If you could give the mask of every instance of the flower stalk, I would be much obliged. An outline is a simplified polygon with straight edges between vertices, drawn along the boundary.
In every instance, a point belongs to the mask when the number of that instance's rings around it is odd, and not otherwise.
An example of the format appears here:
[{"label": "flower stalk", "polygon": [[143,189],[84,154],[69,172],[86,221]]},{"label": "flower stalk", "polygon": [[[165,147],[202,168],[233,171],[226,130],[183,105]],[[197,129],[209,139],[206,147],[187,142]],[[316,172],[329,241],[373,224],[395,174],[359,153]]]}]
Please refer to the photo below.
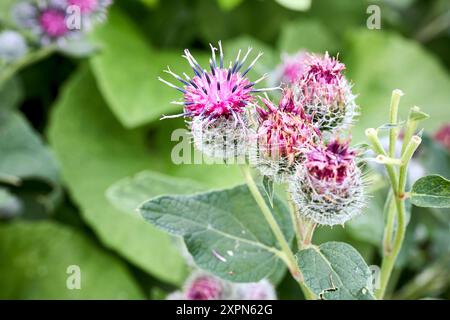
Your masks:
[{"label": "flower stalk", "polygon": [[[378,162],[383,163],[388,174],[391,185],[391,191],[387,199],[385,207],[386,215],[386,222],[383,241],[383,258],[381,266],[380,281],[380,286],[376,293],[377,299],[383,299],[398,255],[402,247],[406,231],[406,212],[405,205],[406,195],[405,191],[407,179],[408,166],[411,159],[421,142],[421,137],[413,135],[417,127],[417,115],[423,116],[418,109],[412,109],[408,120],[406,126],[405,134],[400,159],[394,159],[395,155],[395,146],[398,135],[398,109],[400,98],[403,94],[400,90],[394,90],[392,94],[390,116],[390,120],[392,127],[389,133],[389,146],[388,153],[385,151],[379,139],[375,129],[366,129],[366,135],[371,143],[373,150],[378,154],[377,158]],[[394,232],[395,221],[396,227]]]},{"label": "flower stalk", "polygon": [[314,299],[313,293],[305,286],[301,272],[297,264],[296,259],[290,247],[272,213],[264,198],[258,188],[252,176],[248,166],[243,165],[241,168],[242,173],[251,193],[275,236],[282,250],[282,260],[284,261],[293,277],[299,284],[304,294],[305,298],[309,300]]}]

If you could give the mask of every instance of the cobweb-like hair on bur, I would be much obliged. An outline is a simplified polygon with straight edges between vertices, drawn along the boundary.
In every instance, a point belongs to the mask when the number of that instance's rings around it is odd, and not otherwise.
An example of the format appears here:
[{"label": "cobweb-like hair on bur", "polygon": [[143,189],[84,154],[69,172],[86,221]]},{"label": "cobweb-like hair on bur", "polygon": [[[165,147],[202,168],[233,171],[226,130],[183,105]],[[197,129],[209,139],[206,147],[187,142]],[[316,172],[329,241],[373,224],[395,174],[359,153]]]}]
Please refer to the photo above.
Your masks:
[{"label": "cobweb-like hair on bur", "polygon": [[365,188],[365,183],[361,169],[357,166],[356,153],[348,149],[348,143],[341,144],[337,141],[332,141],[327,147],[321,146],[315,148],[306,154],[306,158],[303,164],[297,166],[295,174],[290,178],[289,185],[289,190],[293,201],[299,210],[299,214],[308,218],[321,225],[333,225],[342,224],[359,214],[366,203]]},{"label": "cobweb-like hair on bur", "polygon": [[355,101],[356,97],[352,92],[352,85],[344,76],[345,65],[332,56],[331,59],[327,52],[324,56],[310,55],[303,75],[294,88],[297,102],[302,105],[306,113],[313,117],[313,122],[319,127],[321,131],[335,132],[348,129],[353,123],[358,113],[358,107]]}]

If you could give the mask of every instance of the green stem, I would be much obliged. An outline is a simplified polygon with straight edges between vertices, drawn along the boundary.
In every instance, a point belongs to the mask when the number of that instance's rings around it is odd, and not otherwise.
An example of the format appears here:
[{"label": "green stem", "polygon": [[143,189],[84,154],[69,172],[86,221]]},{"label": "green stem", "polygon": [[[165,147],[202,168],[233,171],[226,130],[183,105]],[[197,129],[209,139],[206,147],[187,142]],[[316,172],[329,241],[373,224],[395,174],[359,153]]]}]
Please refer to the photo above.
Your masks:
[{"label": "green stem", "polygon": [[295,233],[298,248],[300,249],[302,246],[303,232],[299,216],[298,218],[296,207],[291,198],[289,194],[288,195],[288,200],[290,207],[290,213],[293,226]]},{"label": "green stem", "polygon": [[385,209],[386,213],[386,225],[384,233],[383,246],[383,251],[384,255],[389,255],[392,249],[392,238],[394,230],[394,225],[396,214],[396,210],[395,201],[394,201],[392,196],[392,192],[390,192],[387,200],[386,203]]},{"label": "green stem", "polygon": [[377,299],[383,299],[389,279],[396,261],[398,255],[402,246],[405,234],[406,229],[405,208],[405,204],[403,200],[397,197],[396,198],[395,203],[397,210],[397,228],[393,244],[392,249],[389,253],[384,255],[381,267],[380,278],[380,287],[377,293]]},{"label": "green stem", "polygon": [[304,284],[302,275],[300,270],[297,264],[296,259],[278,224],[273,216],[271,211],[260,191],[255,182],[252,176],[248,166],[241,166],[242,173],[248,186],[250,191],[274,234],[279,244],[284,255],[284,261],[288,267],[291,273],[294,278],[299,284],[304,294],[306,299],[314,299],[314,295],[310,291]]},{"label": "green stem", "polygon": [[[396,126],[398,121],[398,111],[400,99],[403,94],[404,93],[400,90],[396,89],[397,90],[393,90],[391,99],[390,112],[390,124]],[[389,136],[389,142],[390,140],[389,149],[389,156],[392,158],[396,157],[395,156],[395,148],[396,142],[398,135],[398,127],[394,127],[390,129]]]},{"label": "green stem", "polygon": [[[394,191],[395,201],[395,207],[397,210],[397,228],[392,246],[392,250],[385,250],[381,267],[380,280],[380,287],[377,293],[377,299],[383,299],[393,269],[395,265],[395,262],[402,247],[406,231],[405,191],[408,167],[410,161],[414,153],[422,141],[419,136],[413,136],[408,143],[402,156],[402,165],[399,171],[399,181],[396,180],[391,184]],[[392,231],[390,228],[393,228],[393,222],[388,221],[388,226],[387,224],[385,235]],[[390,243],[388,247],[390,249]]]},{"label": "green stem", "polygon": [[52,45],[51,46],[47,46],[31,52],[27,54],[18,60],[4,68],[0,75],[0,87],[9,79],[22,69],[29,65],[30,65],[38,61],[43,59],[51,54],[55,51],[56,47]]}]

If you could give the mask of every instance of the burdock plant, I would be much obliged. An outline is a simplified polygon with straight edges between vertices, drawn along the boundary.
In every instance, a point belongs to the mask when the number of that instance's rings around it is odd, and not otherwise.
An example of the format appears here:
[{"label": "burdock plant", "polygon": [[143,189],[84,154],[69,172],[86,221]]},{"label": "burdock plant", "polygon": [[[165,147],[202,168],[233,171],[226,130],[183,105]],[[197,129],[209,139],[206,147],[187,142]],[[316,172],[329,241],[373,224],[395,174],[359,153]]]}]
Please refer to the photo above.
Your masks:
[{"label": "burdock plant", "polygon": [[[281,99],[275,102],[267,95],[259,96],[262,90],[254,87],[261,79],[252,82],[246,76],[258,59],[260,54],[245,68],[251,49],[241,58],[241,50],[234,62],[224,66],[222,46],[219,41],[219,49],[213,47],[209,70],[203,69],[187,49],[184,56],[193,69],[193,75],[181,77],[170,70],[165,71],[180,82],[181,86],[159,79],[184,94],[182,101],[174,102],[183,105],[183,113],[179,115],[187,119],[196,148],[209,156],[227,159],[240,155],[247,156],[247,163],[241,167],[246,184],[230,189],[181,196],[161,196],[145,202],[138,208],[144,218],[163,230],[182,237],[197,267],[214,275],[213,279],[206,276],[189,280],[183,296],[177,297],[189,299],[193,295],[216,299],[229,287],[214,277],[237,283],[257,283],[263,279],[275,276],[283,263],[300,286],[306,299],[382,299],[397,257],[402,246],[407,224],[405,204],[407,200],[417,206],[434,207],[450,207],[449,181],[439,176],[422,177],[408,191],[407,176],[410,160],[421,142],[418,123],[428,116],[417,107],[412,108],[407,121],[401,122],[398,118],[398,109],[401,91],[393,90],[389,123],[389,147],[386,151],[380,142],[378,129],[367,129],[366,133],[375,155],[372,160],[385,165],[391,187],[386,206],[386,221],[380,277],[376,280],[363,258],[351,245],[341,242],[327,242],[320,245],[314,244],[313,235],[318,226],[344,225],[347,221],[364,212],[370,180],[363,178],[367,175],[362,150],[352,147],[349,129],[354,122],[357,109],[351,83],[344,76],[345,65],[337,59],[328,55],[308,55],[292,81],[282,85]],[[279,184],[285,191],[291,210],[274,190],[274,184]],[[401,130],[403,134],[402,150],[394,150]],[[262,184],[257,182],[251,167],[261,176]]]}]

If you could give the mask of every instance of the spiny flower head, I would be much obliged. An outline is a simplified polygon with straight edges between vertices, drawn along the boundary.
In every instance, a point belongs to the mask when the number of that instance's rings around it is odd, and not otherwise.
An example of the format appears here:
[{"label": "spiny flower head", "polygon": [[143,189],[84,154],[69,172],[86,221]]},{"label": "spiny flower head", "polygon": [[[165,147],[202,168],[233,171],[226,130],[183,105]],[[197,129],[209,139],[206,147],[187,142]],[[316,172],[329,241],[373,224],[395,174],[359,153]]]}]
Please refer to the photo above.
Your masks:
[{"label": "spiny flower head", "polygon": [[[249,109],[255,100],[253,93],[271,89],[255,89],[254,86],[265,78],[265,76],[253,82],[246,77],[248,73],[263,53],[258,55],[241,74],[244,64],[252,50],[250,47],[241,60],[241,49],[237,55],[236,60],[227,67],[224,66],[224,57],[221,42],[219,42],[219,50],[211,45],[212,56],[210,60],[209,71],[203,69],[186,48],[184,56],[192,68],[194,73],[192,78],[185,74],[183,78],[172,72],[169,68],[165,71],[184,85],[179,87],[161,78],[159,80],[183,93],[184,102],[173,102],[184,106],[183,114],[163,118],[182,116],[191,120],[190,124],[195,144],[198,149],[208,156],[226,159],[245,154],[248,135],[248,121]],[[219,58],[217,61],[216,51],[219,51]]]},{"label": "spiny flower head", "polygon": [[361,170],[357,167],[356,151],[349,149],[348,142],[341,143],[339,140],[333,140],[326,146],[320,145],[314,147],[306,153],[305,160],[302,164],[297,166],[295,173],[291,178],[289,185],[290,193],[295,204],[300,208],[299,213],[319,224],[326,225],[331,225],[342,224],[356,215],[359,214],[364,205],[364,185]]},{"label": "spiny flower head", "polygon": [[300,80],[305,70],[307,58],[308,58],[308,54],[304,51],[300,51],[293,55],[283,54],[282,57],[282,63],[276,68],[275,75],[276,81],[286,84],[293,84]]},{"label": "spiny flower head", "polygon": [[216,53],[217,49],[211,45],[212,57],[210,60],[210,71],[204,70],[186,48],[184,56],[192,68],[194,73],[192,80],[186,73],[184,79],[174,73],[169,69],[164,72],[171,75],[183,84],[183,88],[178,87],[160,78],[159,80],[182,92],[184,99],[184,112],[182,116],[191,118],[199,116],[210,120],[214,120],[221,117],[238,119],[244,112],[254,101],[252,93],[261,91],[265,89],[253,89],[254,85],[266,78],[264,77],[252,83],[246,76],[249,71],[260,57],[262,53],[257,56],[244,72],[240,72],[251,51],[251,47],[240,61],[241,51],[240,49],[234,64],[230,62],[229,67],[224,67],[222,44],[219,41],[219,61],[216,60]]},{"label": "spiny flower head", "polygon": [[448,150],[450,151],[450,123],[446,123],[448,124],[443,125],[436,133],[434,137],[436,141],[437,141],[441,144]]},{"label": "spiny flower head", "polygon": [[278,108],[267,98],[261,99],[266,108],[256,107],[258,118],[258,127],[253,147],[250,151],[250,160],[260,171],[264,175],[269,176],[278,181],[283,181],[294,167],[295,162],[299,160],[305,148],[309,148],[309,144],[313,144],[320,137],[320,132],[314,128],[309,117],[304,113],[303,109],[295,104],[292,90],[286,88],[283,93]]},{"label": "spiny flower head", "polygon": [[305,70],[302,76],[298,82],[294,87],[296,92],[296,97],[298,101],[304,108],[306,113],[312,116],[314,122],[319,126],[322,131],[335,131],[340,129],[344,129],[351,124],[356,114],[355,96],[352,94],[351,85],[344,76],[345,65],[333,57],[330,57],[327,52],[324,56],[310,55],[307,61]]},{"label": "spiny flower head", "polygon": [[54,42],[59,42],[69,36],[76,34],[76,31],[69,29],[66,22],[66,11],[67,5],[66,1],[60,0],[44,0],[36,3],[28,2],[19,2],[13,9],[13,16],[19,28],[28,29],[39,38],[39,42],[44,45]]},{"label": "spiny flower head", "polygon": [[[62,44],[66,40],[82,35],[81,27],[85,31],[89,30],[95,22],[102,20],[106,14],[106,8],[111,4],[111,0],[42,0],[35,2],[20,2],[13,7],[12,12],[13,17],[18,27],[24,29],[29,29],[32,33],[38,37],[40,44],[45,45],[52,43]],[[69,21],[77,12],[68,10],[68,9],[74,6],[78,7],[81,15],[79,21],[81,25],[76,25],[76,21],[75,17]]]},{"label": "spiny flower head", "polygon": [[306,154],[306,159],[304,164],[310,175],[322,181],[335,181],[339,183],[343,181],[350,173],[353,169],[356,151],[349,149],[349,142],[341,143],[337,140],[332,140],[325,148],[321,147],[315,147]]}]

